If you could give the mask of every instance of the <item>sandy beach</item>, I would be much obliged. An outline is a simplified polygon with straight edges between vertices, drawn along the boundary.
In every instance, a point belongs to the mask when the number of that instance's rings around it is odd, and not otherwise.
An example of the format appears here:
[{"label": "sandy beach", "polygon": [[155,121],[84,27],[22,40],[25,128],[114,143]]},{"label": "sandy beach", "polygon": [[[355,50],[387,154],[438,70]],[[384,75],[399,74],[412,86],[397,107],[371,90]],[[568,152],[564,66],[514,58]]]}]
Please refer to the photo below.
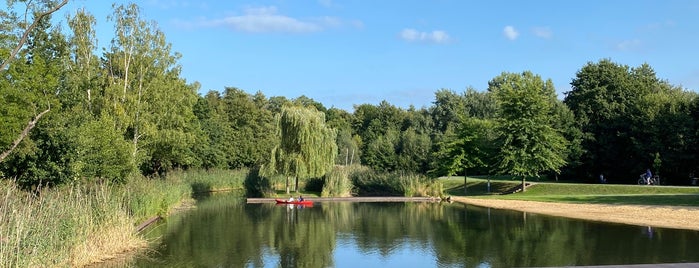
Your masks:
[{"label": "sandy beach", "polygon": [[557,216],[589,220],[607,222],[622,223],[643,226],[648,226],[680,229],[695,230],[699,231],[699,208],[695,207],[669,206],[613,205],[559,203],[512,200],[483,199],[462,197],[452,197],[453,201],[480,206],[501,209],[508,209]]}]

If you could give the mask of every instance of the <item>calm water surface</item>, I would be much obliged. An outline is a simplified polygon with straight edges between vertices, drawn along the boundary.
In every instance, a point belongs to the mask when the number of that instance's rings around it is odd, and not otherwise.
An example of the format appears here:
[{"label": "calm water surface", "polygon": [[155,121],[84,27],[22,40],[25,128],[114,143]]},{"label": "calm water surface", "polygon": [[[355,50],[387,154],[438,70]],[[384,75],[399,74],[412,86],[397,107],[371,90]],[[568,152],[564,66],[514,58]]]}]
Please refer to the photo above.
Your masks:
[{"label": "calm water surface", "polygon": [[312,208],[269,204],[246,204],[242,198],[229,195],[216,195],[199,201],[197,209],[177,214],[150,231],[149,235],[160,237],[150,253],[130,261],[128,266],[145,267],[424,267],[511,267],[699,262],[699,232],[590,222],[518,212],[491,209],[454,203],[344,203],[338,202],[316,203]]}]

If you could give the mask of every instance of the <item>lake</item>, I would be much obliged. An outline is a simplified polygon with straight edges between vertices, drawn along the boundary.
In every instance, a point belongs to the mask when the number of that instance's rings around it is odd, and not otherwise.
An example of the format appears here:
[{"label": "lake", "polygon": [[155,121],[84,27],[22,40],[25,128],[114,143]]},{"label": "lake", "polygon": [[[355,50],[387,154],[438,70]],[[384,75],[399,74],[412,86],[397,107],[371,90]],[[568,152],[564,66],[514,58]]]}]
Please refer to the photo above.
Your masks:
[{"label": "lake", "polygon": [[311,207],[265,204],[246,204],[244,199],[234,195],[220,194],[204,198],[197,203],[197,208],[175,214],[147,232],[150,237],[159,237],[149,252],[128,261],[127,266],[144,267],[425,267],[509,267],[667,263],[688,262],[699,262],[699,231],[690,231],[585,221],[513,211],[492,209],[456,203],[411,202],[387,203],[317,202]]}]

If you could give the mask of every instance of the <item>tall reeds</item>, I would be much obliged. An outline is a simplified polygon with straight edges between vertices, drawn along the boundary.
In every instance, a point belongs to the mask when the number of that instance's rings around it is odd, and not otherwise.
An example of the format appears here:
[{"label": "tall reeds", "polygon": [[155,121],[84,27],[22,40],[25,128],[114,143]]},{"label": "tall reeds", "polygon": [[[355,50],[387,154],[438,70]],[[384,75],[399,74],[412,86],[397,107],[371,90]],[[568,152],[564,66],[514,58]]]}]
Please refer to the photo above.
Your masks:
[{"label": "tall reeds", "polygon": [[126,179],[124,184],[96,183],[79,183],[29,192],[20,190],[13,181],[0,179],[0,267],[78,267],[104,260],[121,253],[145,246],[147,242],[144,237],[136,232],[136,225],[155,215],[165,216],[183,201],[190,200],[194,184],[208,185],[209,190],[241,188],[248,170],[238,171],[213,171],[175,172],[164,178],[150,178],[138,177]]},{"label": "tall reeds", "polygon": [[350,166],[335,166],[329,173],[324,176],[324,180],[322,189],[321,194],[322,197],[347,197],[352,196],[352,183],[350,179],[350,174],[357,171],[363,167],[356,165],[352,165]]},{"label": "tall reeds", "polygon": [[35,193],[22,192],[12,181],[2,181],[3,196],[0,211],[0,267],[71,267],[82,266],[143,245],[145,241],[136,234],[132,220],[122,208],[123,196],[114,196],[107,187],[97,186],[92,187],[72,186],[65,186],[59,189],[42,190]]},{"label": "tall reeds", "polygon": [[355,188],[356,194],[363,196],[403,196],[410,197],[433,196],[441,196],[443,192],[441,182],[429,178],[423,175],[399,172],[379,172],[366,168],[356,168],[350,174],[350,178]]}]

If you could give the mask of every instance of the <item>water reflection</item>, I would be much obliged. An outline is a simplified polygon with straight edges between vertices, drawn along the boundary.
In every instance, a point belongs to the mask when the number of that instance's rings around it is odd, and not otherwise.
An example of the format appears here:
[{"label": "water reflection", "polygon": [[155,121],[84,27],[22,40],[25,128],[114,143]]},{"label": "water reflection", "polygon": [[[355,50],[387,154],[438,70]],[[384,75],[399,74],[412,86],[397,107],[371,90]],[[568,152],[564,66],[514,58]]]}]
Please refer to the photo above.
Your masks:
[{"label": "water reflection", "polygon": [[136,259],[128,266],[149,267],[420,267],[514,267],[686,262],[698,262],[699,256],[694,252],[699,246],[699,232],[580,221],[521,212],[507,211],[458,204],[420,203],[317,203],[312,207],[304,207],[268,204],[246,204],[238,197],[215,195],[199,203],[197,209],[173,216],[152,232],[162,238],[151,254]]}]

